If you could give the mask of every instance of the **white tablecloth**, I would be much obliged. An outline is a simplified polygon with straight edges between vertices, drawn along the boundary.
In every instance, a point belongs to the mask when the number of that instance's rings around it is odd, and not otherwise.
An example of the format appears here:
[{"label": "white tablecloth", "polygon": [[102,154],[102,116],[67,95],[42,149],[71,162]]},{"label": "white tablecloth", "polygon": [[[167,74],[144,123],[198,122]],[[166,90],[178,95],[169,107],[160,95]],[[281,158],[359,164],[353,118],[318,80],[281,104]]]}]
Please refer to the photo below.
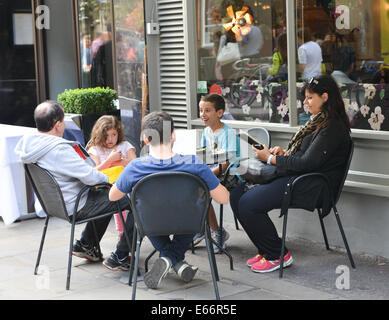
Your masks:
[{"label": "white tablecloth", "polygon": [[0,215],[6,225],[10,224],[23,215],[28,214],[27,205],[26,184],[24,168],[18,156],[14,151],[16,145],[20,138],[25,134],[36,132],[35,128],[6,125],[0,124]]}]

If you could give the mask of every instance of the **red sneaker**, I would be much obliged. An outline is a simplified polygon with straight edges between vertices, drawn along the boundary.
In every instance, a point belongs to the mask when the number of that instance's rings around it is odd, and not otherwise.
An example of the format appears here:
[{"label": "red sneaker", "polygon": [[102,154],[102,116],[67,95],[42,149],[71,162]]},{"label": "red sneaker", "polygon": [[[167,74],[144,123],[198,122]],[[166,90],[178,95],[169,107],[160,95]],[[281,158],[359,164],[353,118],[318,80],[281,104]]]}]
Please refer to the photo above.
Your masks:
[{"label": "red sneaker", "polygon": [[258,262],[263,259],[263,255],[259,254],[258,253],[255,257],[248,259],[246,263],[248,267],[252,267],[252,265]]},{"label": "red sneaker", "polygon": [[[252,265],[251,270],[255,272],[263,273],[270,272],[274,271],[280,268],[280,259],[274,260],[267,260],[263,257],[260,261]],[[284,262],[283,266],[286,267],[290,266],[292,264],[293,260],[290,254],[288,252],[284,257]]]}]

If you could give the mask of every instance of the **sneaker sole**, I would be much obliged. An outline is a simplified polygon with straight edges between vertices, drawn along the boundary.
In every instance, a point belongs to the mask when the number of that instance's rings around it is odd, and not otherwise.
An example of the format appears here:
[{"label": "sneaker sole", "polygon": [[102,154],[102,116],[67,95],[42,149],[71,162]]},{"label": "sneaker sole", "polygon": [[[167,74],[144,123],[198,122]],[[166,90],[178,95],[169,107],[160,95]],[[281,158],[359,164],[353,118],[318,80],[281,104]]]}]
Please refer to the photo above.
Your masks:
[{"label": "sneaker sole", "polygon": [[[251,268],[252,271],[258,273],[266,273],[274,271],[279,269],[280,267],[280,263],[272,268],[265,270],[254,270]],[[283,267],[285,268],[291,265],[293,261],[293,258],[291,257],[286,261],[284,261],[284,263]]]},{"label": "sneaker sole", "polygon": [[113,267],[112,267],[107,264],[106,265],[104,261],[103,264],[102,262],[103,266],[112,271],[129,271],[129,268],[125,268],[121,266]]},{"label": "sneaker sole", "polygon": [[76,252],[72,252],[72,255],[82,259],[85,259],[92,262],[96,262],[100,261],[100,258],[96,257],[97,258],[94,258],[83,253]]},{"label": "sneaker sole", "polygon": [[205,236],[203,236],[199,238],[194,241],[193,242],[193,246],[197,246],[199,243],[205,239]]},{"label": "sneaker sole", "polygon": [[[180,268],[177,273],[182,280],[187,283],[191,282],[192,281],[194,277],[197,272],[198,268],[193,268],[190,266],[185,266],[187,267],[182,270]],[[185,267],[184,265],[183,267]]]},{"label": "sneaker sole", "polygon": [[167,261],[167,260],[163,258],[159,258],[154,264],[151,270],[146,273],[144,277],[144,281],[147,287],[151,289],[157,289],[159,285],[162,280],[166,275],[170,269],[170,265]]}]

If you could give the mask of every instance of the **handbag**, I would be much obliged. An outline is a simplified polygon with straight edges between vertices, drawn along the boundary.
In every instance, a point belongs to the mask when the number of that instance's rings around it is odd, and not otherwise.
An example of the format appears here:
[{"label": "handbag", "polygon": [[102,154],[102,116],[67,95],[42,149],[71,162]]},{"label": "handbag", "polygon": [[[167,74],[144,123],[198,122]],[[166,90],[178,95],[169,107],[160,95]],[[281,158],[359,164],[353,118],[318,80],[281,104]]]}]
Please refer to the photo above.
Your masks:
[{"label": "handbag", "polygon": [[226,45],[221,48],[217,56],[217,62],[223,65],[233,62],[240,59],[240,52],[238,43],[234,42],[228,42]]},{"label": "handbag", "polygon": [[259,160],[254,158],[252,158],[241,161],[240,165],[238,169],[239,174],[247,183],[254,184],[265,184],[269,183],[277,178],[281,176],[277,171],[277,167],[273,165],[270,165]]}]

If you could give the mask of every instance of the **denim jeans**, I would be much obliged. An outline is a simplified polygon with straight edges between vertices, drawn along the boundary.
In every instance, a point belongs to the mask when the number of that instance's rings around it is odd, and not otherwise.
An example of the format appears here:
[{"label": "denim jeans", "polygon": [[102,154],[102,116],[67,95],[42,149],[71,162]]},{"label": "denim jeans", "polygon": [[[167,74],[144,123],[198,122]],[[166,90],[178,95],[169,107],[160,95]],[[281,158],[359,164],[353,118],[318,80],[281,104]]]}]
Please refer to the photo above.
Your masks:
[{"label": "denim jeans", "polygon": [[194,235],[173,235],[172,239],[168,236],[152,236],[148,237],[155,249],[160,252],[160,257],[166,257],[170,259],[173,266],[179,262],[184,260],[185,256],[185,253],[189,248],[193,239]]},{"label": "denim jeans", "polygon": [[[282,242],[272,221],[267,213],[272,209],[281,208],[284,191],[287,183],[290,177],[280,177],[268,184],[258,185],[244,193],[244,185],[239,186],[231,191],[230,196],[230,204],[233,211],[250,239],[257,248],[259,254],[263,254],[266,259],[271,260],[279,259]],[[285,254],[289,251],[285,248]]]},{"label": "denim jeans", "polygon": [[[86,218],[95,216],[102,213],[117,210],[117,203],[110,201],[108,197],[109,189],[101,189],[97,190],[89,190],[87,200],[84,206],[78,213],[78,218]],[[81,236],[81,242],[86,245],[90,245],[97,246],[94,235],[92,222],[88,222]],[[111,220],[112,216],[107,216],[94,221],[96,229],[98,241],[100,242]],[[126,222],[126,228],[129,238],[130,244],[131,246],[133,231],[134,221],[132,213],[128,215]],[[123,234],[117,245],[117,249],[124,252],[128,252],[132,249],[128,247],[125,236]],[[122,210],[131,210],[130,202],[127,197],[124,197],[118,201]]]}]

